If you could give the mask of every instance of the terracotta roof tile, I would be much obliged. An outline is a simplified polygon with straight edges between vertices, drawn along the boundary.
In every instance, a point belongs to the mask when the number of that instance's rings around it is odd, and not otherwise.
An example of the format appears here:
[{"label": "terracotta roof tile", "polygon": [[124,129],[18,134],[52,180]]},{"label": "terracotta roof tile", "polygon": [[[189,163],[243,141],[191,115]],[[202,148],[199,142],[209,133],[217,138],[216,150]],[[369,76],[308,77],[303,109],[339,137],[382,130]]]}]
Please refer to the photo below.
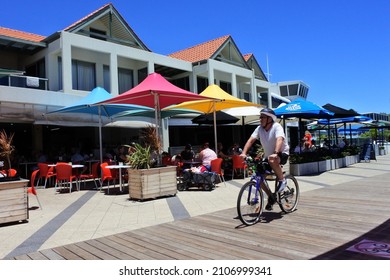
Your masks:
[{"label": "terracotta roof tile", "polygon": [[249,54],[247,54],[243,55],[245,61],[247,61],[254,55],[251,53]]},{"label": "terracotta roof tile", "polygon": [[0,27],[0,36],[5,36],[17,39],[20,39],[28,41],[36,42],[40,42],[47,37],[43,36],[26,32],[15,30],[3,27]]},{"label": "terracotta roof tile", "polygon": [[68,30],[80,23],[92,16],[100,11],[104,9],[108,6],[112,4],[111,2],[94,11],[89,14],[76,22],[65,28],[64,30]]},{"label": "terracotta roof tile", "polygon": [[196,62],[208,59],[212,57],[216,52],[230,37],[230,35],[228,35],[203,43],[197,45],[168,55],[170,57],[179,59],[184,60],[190,62]]}]

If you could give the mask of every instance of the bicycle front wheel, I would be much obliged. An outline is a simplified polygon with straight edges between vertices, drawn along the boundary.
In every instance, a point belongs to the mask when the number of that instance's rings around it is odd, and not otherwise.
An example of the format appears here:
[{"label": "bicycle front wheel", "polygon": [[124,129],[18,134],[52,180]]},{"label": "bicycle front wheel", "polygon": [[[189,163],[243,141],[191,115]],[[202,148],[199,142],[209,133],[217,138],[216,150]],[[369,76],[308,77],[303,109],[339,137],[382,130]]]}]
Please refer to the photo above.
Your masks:
[{"label": "bicycle front wheel", "polygon": [[286,212],[284,213],[289,213],[295,211],[298,204],[300,192],[299,187],[299,185],[296,179],[293,175],[287,175],[285,178],[287,182],[287,185],[283,192],[279,193],[279,205],[282,211]]},{"label": "bicycle front wheel", "polygon": [[258,222],[263,211],[263,193],[261,189],[256,188],[256,181],[249,181],[243,185],[239,193],[237,201],[237,210],[238,216],[242,223],[246,225],[252,225]]}]

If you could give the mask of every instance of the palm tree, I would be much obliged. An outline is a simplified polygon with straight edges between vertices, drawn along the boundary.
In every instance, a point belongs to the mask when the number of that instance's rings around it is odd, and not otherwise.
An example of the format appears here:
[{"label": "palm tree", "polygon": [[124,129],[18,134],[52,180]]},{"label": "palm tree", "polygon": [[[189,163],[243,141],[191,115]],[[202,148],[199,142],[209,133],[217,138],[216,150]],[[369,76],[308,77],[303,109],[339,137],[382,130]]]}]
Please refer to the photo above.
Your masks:
[{"label": "palm tree", "polygon": [[7,160],[8,166],[10,170],[11,168],[11,162],[10,157],[13,152],[14,152],[15,148],[12,144],[14,133],[12,133],[8,136],[4,129],[0,132],[0,155],[1,157],[5,157]]}]

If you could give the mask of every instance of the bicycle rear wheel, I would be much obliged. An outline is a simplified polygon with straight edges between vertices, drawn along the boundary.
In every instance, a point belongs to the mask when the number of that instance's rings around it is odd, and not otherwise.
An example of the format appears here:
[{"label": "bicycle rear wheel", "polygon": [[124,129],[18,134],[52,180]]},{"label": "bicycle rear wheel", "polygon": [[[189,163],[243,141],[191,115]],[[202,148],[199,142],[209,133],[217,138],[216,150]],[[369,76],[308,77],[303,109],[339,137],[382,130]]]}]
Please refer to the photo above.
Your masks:
[{"label": "bicycle rear wheel", "polygon": [[[284,213],[289,213],[295,211],[299,201],[300,190],[299,189],[299,185],[296,179],[293,175],[287,175],[285,178],[287,182],[287,185],[283,192],[279,193],[278,196],[279,201],[279,205],[282,211],[286,212]],[[276,183],[278,183],[277,180]]]},{"label": "bicycle rear wheel", "polygon": [[239,193],[237,201],[237,210],[238,216],[242,223],[246,225],[252,225],[258,222],[263,211],[263,193],[261,188],[257,189],[255,181],[249,181],[243,185]]}]

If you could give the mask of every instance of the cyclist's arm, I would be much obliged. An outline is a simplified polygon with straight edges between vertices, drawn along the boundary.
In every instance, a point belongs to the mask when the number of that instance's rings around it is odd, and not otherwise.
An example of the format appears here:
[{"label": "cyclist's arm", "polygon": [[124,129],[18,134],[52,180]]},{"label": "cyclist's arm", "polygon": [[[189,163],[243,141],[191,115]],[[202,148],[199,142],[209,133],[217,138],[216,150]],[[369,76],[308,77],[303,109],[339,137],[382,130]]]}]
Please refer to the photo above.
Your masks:
[{"label": "cyclist's arm", "polygon": [[247,141],[243,149],[241,155],[240,153],[240,157],[245,158],[246,158],[248,152],[251,147],[255,142],[257,140],[256,138],[251,136]]},{"label": "cyclist's arm", "polygon": [[284,139],[284,138],[280,136],[278,137],[277,137],[276,141],[275,150],[276,154],[279,153],[283,152],[282,151],[282,147]]}]

